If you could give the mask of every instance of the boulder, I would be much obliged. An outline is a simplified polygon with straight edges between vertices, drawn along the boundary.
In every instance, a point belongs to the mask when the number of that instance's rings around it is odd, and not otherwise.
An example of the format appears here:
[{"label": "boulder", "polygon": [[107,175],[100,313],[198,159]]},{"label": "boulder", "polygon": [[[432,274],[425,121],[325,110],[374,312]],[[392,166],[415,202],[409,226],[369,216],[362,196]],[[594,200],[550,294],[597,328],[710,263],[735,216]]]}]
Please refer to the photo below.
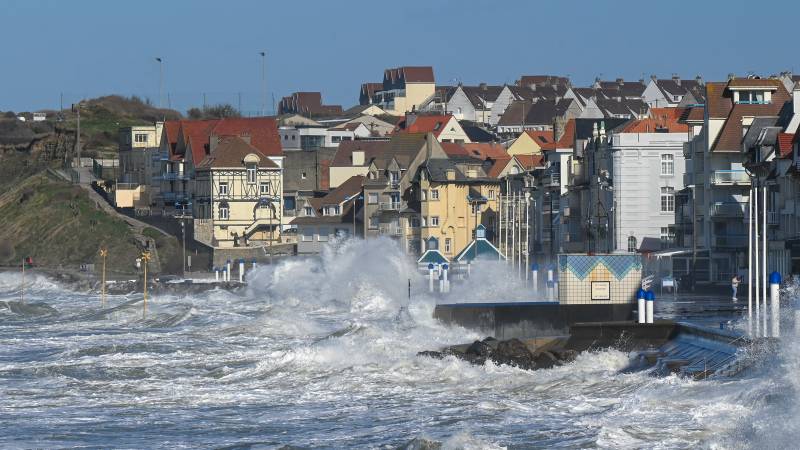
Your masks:
[{"label": "boulder", "polygon": [[545,368],[551,368],[559,363],[558,359],[552,353],[548,351],[544,351],[539,353],[533,358],[536,368],[542,369]]},{"label": "boulder", "polygon": [[465,356],[474,356],[481,357],[485,358],[490,356],[493,351],[492,347],[485,342],[480,341],[476,341],[471,345],[469,346],[465,352]]}]

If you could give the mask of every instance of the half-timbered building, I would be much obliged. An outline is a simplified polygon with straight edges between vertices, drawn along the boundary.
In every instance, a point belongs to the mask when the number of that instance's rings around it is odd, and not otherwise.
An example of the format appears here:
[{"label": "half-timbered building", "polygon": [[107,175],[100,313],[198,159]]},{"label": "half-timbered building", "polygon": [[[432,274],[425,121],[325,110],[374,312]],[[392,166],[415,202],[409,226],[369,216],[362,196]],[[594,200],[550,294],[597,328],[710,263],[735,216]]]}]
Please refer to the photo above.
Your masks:
[{"label": "half-timbered building", "polygon": [[215,248],[264,246],[279,240],[282,214],[282,169],[279,162],[264,154],[250,143],[249,136],[212,137],[209,154],[196,166],[194,214],[195,220],[195,239]]}]

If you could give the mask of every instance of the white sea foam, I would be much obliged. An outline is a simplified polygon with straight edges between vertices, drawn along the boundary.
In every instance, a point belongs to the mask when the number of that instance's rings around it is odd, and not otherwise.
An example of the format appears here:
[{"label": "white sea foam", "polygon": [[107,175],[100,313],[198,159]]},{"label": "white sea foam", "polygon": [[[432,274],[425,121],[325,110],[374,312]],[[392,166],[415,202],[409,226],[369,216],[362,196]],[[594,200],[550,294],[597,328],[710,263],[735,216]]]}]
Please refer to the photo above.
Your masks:
[{"label": "white sea foam", "polygon": [[[438,359],[416,356],[417,352],[482,338],[471,331],[439,324],[431,317],[438,296],[427,293],[427,279],[391,240],[339,242],[317,258],[295,258],[256,268],[245,291],[235,293],[219,290],[190,295],[157,295],[148,299],[148,317],[142,320],[140,295],[109,297],[109,311],[100,313],[98,295],[77,294],[46,280],[31,279],[31,295],[59,309],[57,317],[0,317],[0,426],[16,431],[0,436],[0,447],[108,446],[149,447],[259,445],[272,449],[283,445],[329,448],[397,446],[419,436],[442,443],[444,448],[563,447],[600,448],[767,448],[787,445],[798,432],[797,398],[800,346],[787,339],[777,360],[738,379],[695,382],[676,377],[656,378],[644,373],[620,373],[630,356],[614,350],[581,354],[572,364],[533,372],[490,363],[477,367],[453,357]],[[454,283],[451,298],[466,301],[528,299],[526,289],[503,278],[501,267],[476,271],[464,284]],[[0,273],[0,296],[15,296],[15,277]],[[411,279],[411,299],[406,291]]]}]

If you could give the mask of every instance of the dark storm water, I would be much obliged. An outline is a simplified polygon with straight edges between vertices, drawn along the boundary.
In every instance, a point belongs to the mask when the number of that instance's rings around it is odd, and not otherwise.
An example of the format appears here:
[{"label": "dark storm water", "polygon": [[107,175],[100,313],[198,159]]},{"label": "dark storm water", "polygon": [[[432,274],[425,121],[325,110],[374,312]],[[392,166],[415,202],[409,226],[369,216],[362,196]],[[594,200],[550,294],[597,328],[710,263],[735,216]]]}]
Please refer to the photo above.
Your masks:
[{"label": "dark storm water", "polygon": [[[246,292],[215,291],[191,296],[158,296],[150,302],[147,319],[142,320],[140,295],[110,297],[111,310],[101,311],[97,294],[76,293],[41,278],[27,279],[26,301],[49,304],[57,312],[40,316],[29,310],[15,313],[0,307],[0,447],[111,447],[120,448],[241,447],[276,448],[285,445],[313,448],[395,448],[419,437],[443,443],[446,448],[782,448],[793,445],[799,431],[796,404],[800,350],[794,340],[786,340],[779,355],[739,379],[695,382],[674,377],[655,378],[643,373],[621,374],[629,355],[615,351],[583,354],[573,364],[535,372],[489,364],[480,368],[452,358],[437,360],[416,356],[417,352],[481,337],[462,329],[443,327],[431,319],[435,299],[422,292],[426,285],[390,241],[354,242],[314,260],[289,260],[271,268],[259,269]],[[454,289],[459,299],[516,298],[526,289],[503,276],[498,266]],[[13,301],[19,297],[19,277],[0,273],[0,301]],[[407,299],[406,281],[411,277],[415,286],[411,302]]]}]

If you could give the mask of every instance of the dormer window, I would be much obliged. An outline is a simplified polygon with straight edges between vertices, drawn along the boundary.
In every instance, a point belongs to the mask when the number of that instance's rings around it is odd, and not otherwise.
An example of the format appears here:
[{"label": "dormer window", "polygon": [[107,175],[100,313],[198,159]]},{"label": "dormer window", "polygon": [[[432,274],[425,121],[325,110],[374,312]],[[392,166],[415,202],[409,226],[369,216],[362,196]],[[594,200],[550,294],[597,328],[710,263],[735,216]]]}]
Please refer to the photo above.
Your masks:
[{"label": "dormer window", "polygon": [[313,213],[313,209],[311,206],[308,206],[304,207],[304,215],[310,217],[314,215]]},{"label": "dormer window", "polygon": [[764,91],[738,91],[738,101],[735,103],[742,104],[761,104],[768,103],[765,99]]}]

